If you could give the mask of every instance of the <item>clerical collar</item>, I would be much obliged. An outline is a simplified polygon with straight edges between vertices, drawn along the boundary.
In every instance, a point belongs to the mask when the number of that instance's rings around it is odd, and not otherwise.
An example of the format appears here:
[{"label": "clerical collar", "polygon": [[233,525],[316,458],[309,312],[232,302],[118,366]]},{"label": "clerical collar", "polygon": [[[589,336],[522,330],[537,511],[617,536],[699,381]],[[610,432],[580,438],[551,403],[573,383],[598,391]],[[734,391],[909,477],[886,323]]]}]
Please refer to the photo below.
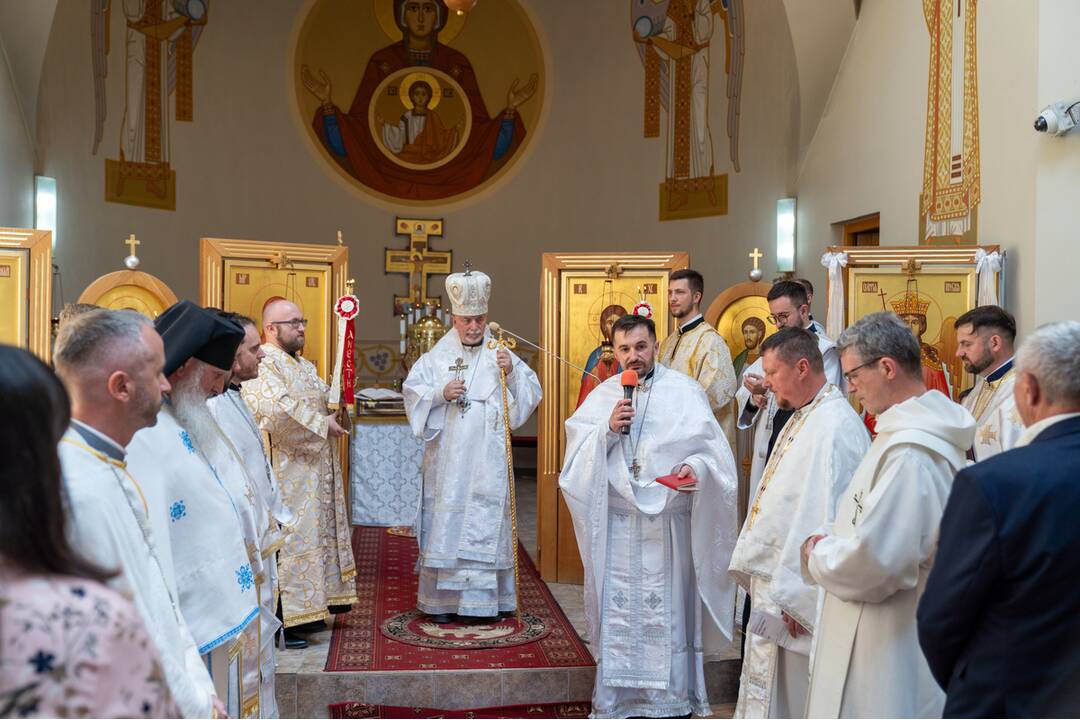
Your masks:
[{"label": "clerical collar", "polygon": [[803,329],[809,332],[816,335],[817,334],[817,330],[814,324],[812,316],[810,318],[810,323]]},{"label": "clerical collar", "polygon": [[1014,358],[1010,358],[993,372],[986,376],[985,380],[989,383],[993,383],[1002,379],[1009,371],[1013,369]]},{"label": "clerical collar", "polygon": [[480,348],[483,344],[483,339],[479,342],[474,344],[470,344],[462,343],[462,347],[472,349]]},{"label": "clerical collar", "polygon": [[682,334],[689,332],[704,322],[704,316],[699,312],[692,320],[685,324],[680,326],[678,332]]},{"label": "clerical collar", "polygon": [[76,419],[72,419],[71,426],[91,448],[119,462],[123,462],[126,454],[125,449],[115,441],[94,428]]},{"label": "clerical collar", "polygon": [[639,382],[639,384],[643,384],[648,381],[652,379],[656,371],[656,366],[655,363],[653,367]]}]

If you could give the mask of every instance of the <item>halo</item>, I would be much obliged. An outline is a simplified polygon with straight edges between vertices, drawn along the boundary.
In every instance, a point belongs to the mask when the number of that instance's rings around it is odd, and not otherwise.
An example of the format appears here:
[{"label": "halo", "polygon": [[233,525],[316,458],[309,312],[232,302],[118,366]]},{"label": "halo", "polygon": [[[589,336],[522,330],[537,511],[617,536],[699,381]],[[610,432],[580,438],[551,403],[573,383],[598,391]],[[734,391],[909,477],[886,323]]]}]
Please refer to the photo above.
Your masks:
[{"label": "halo", "polygon": [[436,108],[441,101],[442,95],[441,85],[437,79],[429,73],[425,72],[414,72],[405,76],[399,87],[399,98],[406,109],[412,110],[414,106],[409,95],[412,85],[418,81],[422,80],[426,82],[431,86],[432,96],[427,108],[431,110]]},{"label": "halo", "polygon": [[[398,26],[393,12],[394,0],[373,0],[373,10],[376,18],[383,32],[393,41],[401,40],[402,32]],[[448,15],[443,29],[439,31],[438,40],[441,44],[450,44],[463,29],[467,15],[459,15],[447,9]]]}]

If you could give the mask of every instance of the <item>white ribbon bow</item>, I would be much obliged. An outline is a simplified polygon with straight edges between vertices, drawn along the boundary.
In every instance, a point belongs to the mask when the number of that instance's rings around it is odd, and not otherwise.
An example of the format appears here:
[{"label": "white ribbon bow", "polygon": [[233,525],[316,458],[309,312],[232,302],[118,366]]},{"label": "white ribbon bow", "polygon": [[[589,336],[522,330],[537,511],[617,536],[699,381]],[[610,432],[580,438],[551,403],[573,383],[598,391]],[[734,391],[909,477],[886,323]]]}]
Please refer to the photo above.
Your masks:
[{"label": "white ribbon bow", "polygon": [[848,264],[848,254],[843,252],[826,252],[821,259],[821,264],[828,269],[828,281],[829,297],[826,321],[826,333],[831,338],[837,338],[844,328],[844,304],[845,300],[842,269]]},{"label": "white ribbon bow", "polygon": [[995,251],[988,254],[983,248],[977,248],[975,255],[975,267],[977,274],[977,305],[998,305],[996,276],[1002,269],[1003,259],[999,252]]}]

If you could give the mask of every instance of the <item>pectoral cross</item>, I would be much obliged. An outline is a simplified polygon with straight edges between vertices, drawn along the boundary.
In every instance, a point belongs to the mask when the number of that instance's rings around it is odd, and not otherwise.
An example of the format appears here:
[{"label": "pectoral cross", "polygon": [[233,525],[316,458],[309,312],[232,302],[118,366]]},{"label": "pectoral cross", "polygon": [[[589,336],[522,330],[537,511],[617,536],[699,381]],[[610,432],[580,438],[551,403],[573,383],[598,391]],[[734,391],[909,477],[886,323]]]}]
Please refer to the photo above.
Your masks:
[{"label": "pectoral cross", "polygon": [[853,500],[855,504],[856,508],[852,521],[852,526],[856,525],[857,519],[859,515],[863,510],[862,500],[863,498],[863,491],[859,491],[853,495]]},{"label": "pectoral cross", "polygon": [[634,458],[630,466],[630,469],[633,476],[635,482],[639,481],[640,478],[641,466],[637,458]]},{"label": "pectoral cross", "polygon": [[[469,365],[464,363],[462,356],[455,359],[455,364],[448,367],[448,370],[454,372],[454,380],[463,379],[463,371],[469,368]],[[460,410],[462,417],[466,413],[471,406],[471,402],[467,397],[467,388],[465,393],[457,399],[456,403]]]}]

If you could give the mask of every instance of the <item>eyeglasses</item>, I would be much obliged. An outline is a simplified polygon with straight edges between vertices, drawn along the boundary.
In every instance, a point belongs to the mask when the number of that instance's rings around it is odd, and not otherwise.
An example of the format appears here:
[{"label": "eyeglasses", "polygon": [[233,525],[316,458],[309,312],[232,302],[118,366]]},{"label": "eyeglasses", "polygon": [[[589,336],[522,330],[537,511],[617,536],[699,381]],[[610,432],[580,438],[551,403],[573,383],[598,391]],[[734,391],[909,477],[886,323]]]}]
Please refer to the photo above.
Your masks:
[{"label": "eyeglasses", "polygon": [[268,324],[275,325],[288,325],[295,329],[300,328],[304,328],[309,324],[309,320],[305,318],[300,319],[296,319],[285,321],[273,321]]},{"label": "eyeglasses", "polygon": [[768,315],[767,318],[772,325],[779,327],[787,322],[787,320],[793,313],[790,311]]},{"label": "eyeglasses", "polygon": [[858,366],[847,372],[843,373],[845,380],[850,383],[854,378],[854,377],[860,370],[878,362],[884,358],[880,357],[877,357]]}]

